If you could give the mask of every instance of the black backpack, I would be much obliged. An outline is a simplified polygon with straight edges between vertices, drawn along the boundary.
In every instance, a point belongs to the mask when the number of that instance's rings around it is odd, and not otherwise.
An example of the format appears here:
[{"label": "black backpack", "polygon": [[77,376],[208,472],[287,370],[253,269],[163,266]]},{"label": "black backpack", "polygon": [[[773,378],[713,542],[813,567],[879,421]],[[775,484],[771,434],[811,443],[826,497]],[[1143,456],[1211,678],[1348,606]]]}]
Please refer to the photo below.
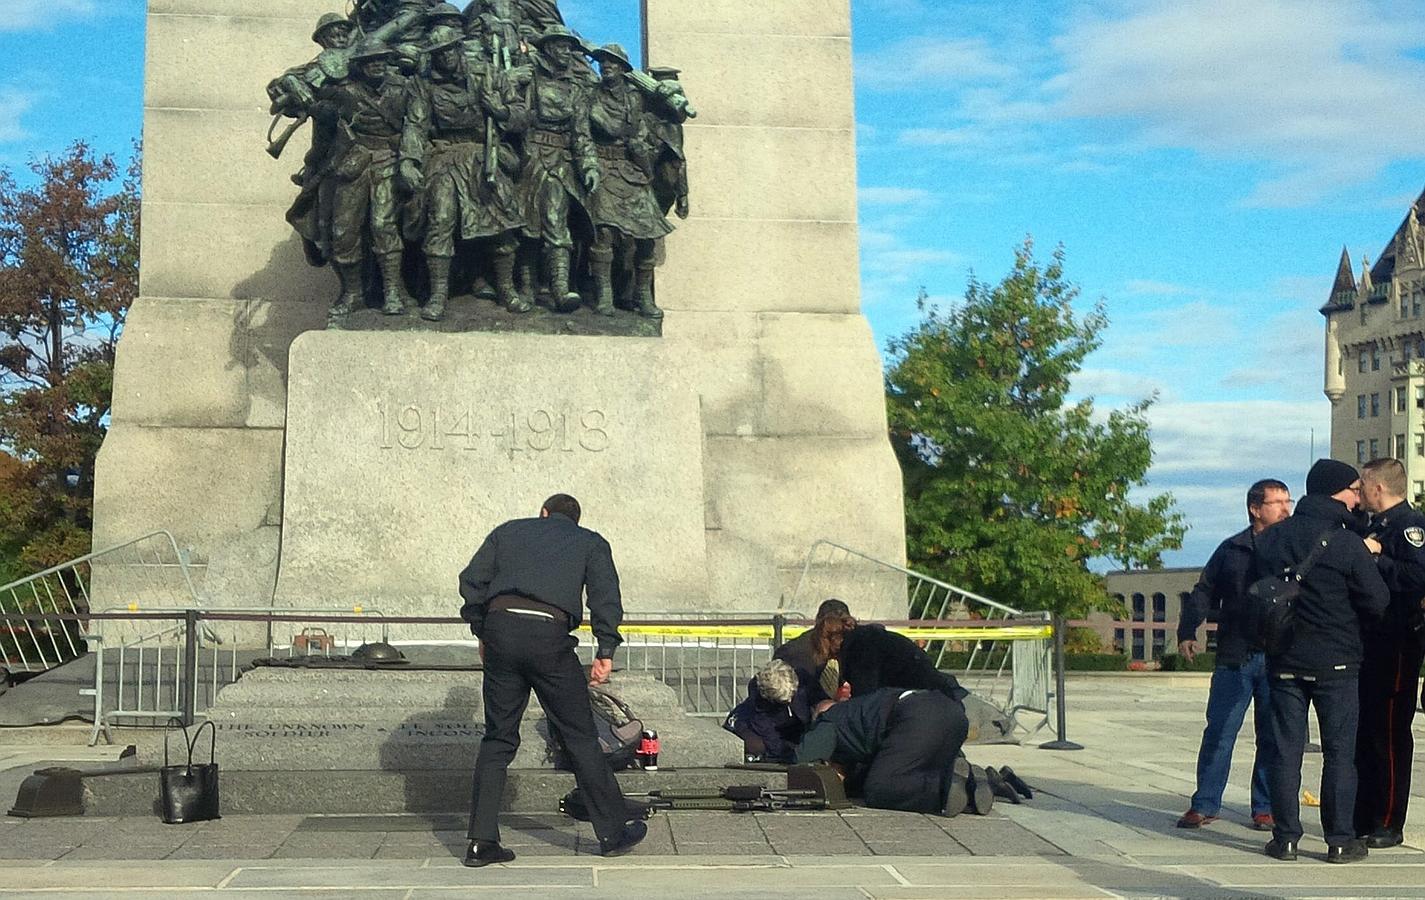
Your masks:
[{"label": "black backpack", "polygon": [[1301,584],[1326,550],[1336,529],[1321,534],[1309,555],[1297,565],[1286,567],[1281,574],[1265,576],[1254,581],[1247,589],[1245,617],[1249,632],[1254,635],[1269,656],[1279,656],[1288,650],[1294,637],[1295,615],[1295,604],[1301,593]]}]

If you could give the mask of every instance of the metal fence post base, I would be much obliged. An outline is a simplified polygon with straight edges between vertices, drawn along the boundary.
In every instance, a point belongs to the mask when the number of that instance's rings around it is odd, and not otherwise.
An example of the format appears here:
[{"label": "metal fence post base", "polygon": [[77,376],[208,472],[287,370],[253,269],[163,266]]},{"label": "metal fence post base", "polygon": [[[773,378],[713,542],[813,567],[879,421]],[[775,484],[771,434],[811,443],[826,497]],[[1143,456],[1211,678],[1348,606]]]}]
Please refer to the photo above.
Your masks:
[{"label": "metal fence post base", "polygon": [[1052,618],[1054,637],[1054,655],[1056,674],[1056,693],[1057,739],[1040,745],[1040,749],[1045,750],[1071,751],[1084,749],[1083,745],[1067,740],[1066,733],[1065,669],[1064,662],[1064,638],[1065,620],[1056,614]]}]

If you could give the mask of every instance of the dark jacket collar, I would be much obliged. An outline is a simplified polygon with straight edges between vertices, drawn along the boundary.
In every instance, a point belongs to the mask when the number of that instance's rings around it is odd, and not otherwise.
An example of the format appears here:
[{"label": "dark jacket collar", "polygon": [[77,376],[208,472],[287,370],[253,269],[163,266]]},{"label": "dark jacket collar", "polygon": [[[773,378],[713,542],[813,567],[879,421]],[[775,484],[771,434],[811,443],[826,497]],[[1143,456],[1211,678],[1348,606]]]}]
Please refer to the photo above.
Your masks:
[{"label": "dark jacket collar", "polygon": [[1393,517],[1399,516],[1411,508],[1407,500],[1402,500],[1397,504],[1386,510],[1372,515],[1371,519],[1372,523],[1378,523],[1384,525]]},{"label": "dark jacket collar", "polygon": [[1321,520],[1347,528],[1354,520],[1354,516],[1345,504],[1328,495],[1308,494],[1297,503],[1294,516],[1304,517]]}]

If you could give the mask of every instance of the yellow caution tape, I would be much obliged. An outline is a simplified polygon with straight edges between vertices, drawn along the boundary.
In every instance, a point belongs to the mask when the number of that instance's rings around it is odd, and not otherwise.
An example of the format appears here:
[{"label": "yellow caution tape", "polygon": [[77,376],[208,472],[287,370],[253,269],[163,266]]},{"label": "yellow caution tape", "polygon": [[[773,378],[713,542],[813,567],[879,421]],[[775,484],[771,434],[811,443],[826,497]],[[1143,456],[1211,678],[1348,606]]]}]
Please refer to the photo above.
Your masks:
[{"label": "yellow caution tape", "polygon": [[[1052,626],[1045,624],[992,627],[922,627],[888,628],[915,640],[1006,640],[1010,641],[1050,639],[1053,635]],[[621,625],[620,632],[625,635],[689,638],[741,638],[771,640],[775,634],[772,625],[731,626],[690,624]],[[791,639],[806,629],[798,627],[784,629],[784,638]],[[579,629],[587,633],[591,630],[587,624]]]}]

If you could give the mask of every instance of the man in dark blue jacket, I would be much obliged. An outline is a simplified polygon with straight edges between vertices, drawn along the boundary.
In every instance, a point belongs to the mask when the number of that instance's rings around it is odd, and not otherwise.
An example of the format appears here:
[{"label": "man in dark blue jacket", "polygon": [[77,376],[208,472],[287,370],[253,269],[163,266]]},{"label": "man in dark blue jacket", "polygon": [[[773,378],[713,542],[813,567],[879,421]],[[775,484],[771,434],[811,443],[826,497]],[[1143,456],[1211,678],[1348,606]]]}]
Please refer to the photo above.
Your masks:
[{"label": "man in dark blue jacket", "polygon": [[[1317,460],[1307,477],[1307,491],[1292,517],[1259,535],[1252,570],[1252,578],[1299,574],[1299,588],[1291,637],[1284,647],[1266,656],[1272,684],[1272,727],[1277,750],[1270,772],[1271,802],[1276,825],[1265,852],[1276,859],[1295,860],[1302,831],[1300,816],[1301,765],[1307,736],[1308,706],[1316,709],[1323,755],[1321,818],[1328,847],[1327,862],[1348,863],[1364,858],[1369,850],[1356,836],[1353,820],[1357,786],[1354,758],[1359,709],[1358,674],[1362,660],[1361,626],[1379,621],[1389,604],[1389,591],[1361,537],[1348,530],[1362,487],[1356,469],[1336,460]],[[1296,571],[1315,551],[1315,561],[1304,575]]]},{"label": "man in dark blue jacket", "polygon": [[1254,706],[1256,748],[1251,785],[1252,825],[1262,831],[1273,827],[1267,768],[1274,754],[1270,714],[1270,688],[1263,648],[1243,620],[1243,601],[1257,535],[1291,515],[1292,501],[1286,483],[1266,478],[1250,486],[1246,499],[1249,527],[1222,542],[1210,558],[1183,609],[1178,630],[1179,652],[1190,662],[1197,653],[1196,632],[1204,618],[1217,624],[1217,654],[1208,697],[1205,727],[1198,756],[1196,786],[1189,809],[1178,821],[1178,828],[1198,828],[1217,820],[1230,770],[1234,746],[1249,704]]},{"label": "man in dark blue jacket", "polygon": [[1363,504],[1372,514],[1366,546],[1376,557],[1381,574],[1390,590],[1390,607],[1384,621],[1363,633],[1365,653],[1360,673],[1360,717],[1356,749],[1356,763],[1359,779],[1355,815],[1356,832],[1372,848],[1385,848],[1401,844],[1409,800],[1414,752],[1412,729],[1422,658],[1421,629],[1421,602],[1425,595],[1425,517],[1406,502],[1407,476],[1401,461],[1381,458],[1368,463],[1362,471]]},{"label": "man in dark blue jacket", "polygon": [[[607,682],[615,650],[622,641],[619,629],[623,615],[618,577],[608,542],[601,535],[577,525],[582,512],[576,498],[559,493],[544,502],[539,518],[508,521],[490,533],[459,578],[459,591],[465,602],[460,613],[480,642],[485,730],[476,764],[466,866],[477,867],[514,860],[515,854],[499,844],[498,818],[509,766],[519,746],[519,727],[532,689],[569,757],[577,784],[587,798],[603,856],[624,854],[647,834],[643,821],[627,822],[626,803],[599,746],[587,684]],[[592,629],[599,647],[587,678],[574,651],[578,641],[570,633],[581,624],[586,589]]]}]

